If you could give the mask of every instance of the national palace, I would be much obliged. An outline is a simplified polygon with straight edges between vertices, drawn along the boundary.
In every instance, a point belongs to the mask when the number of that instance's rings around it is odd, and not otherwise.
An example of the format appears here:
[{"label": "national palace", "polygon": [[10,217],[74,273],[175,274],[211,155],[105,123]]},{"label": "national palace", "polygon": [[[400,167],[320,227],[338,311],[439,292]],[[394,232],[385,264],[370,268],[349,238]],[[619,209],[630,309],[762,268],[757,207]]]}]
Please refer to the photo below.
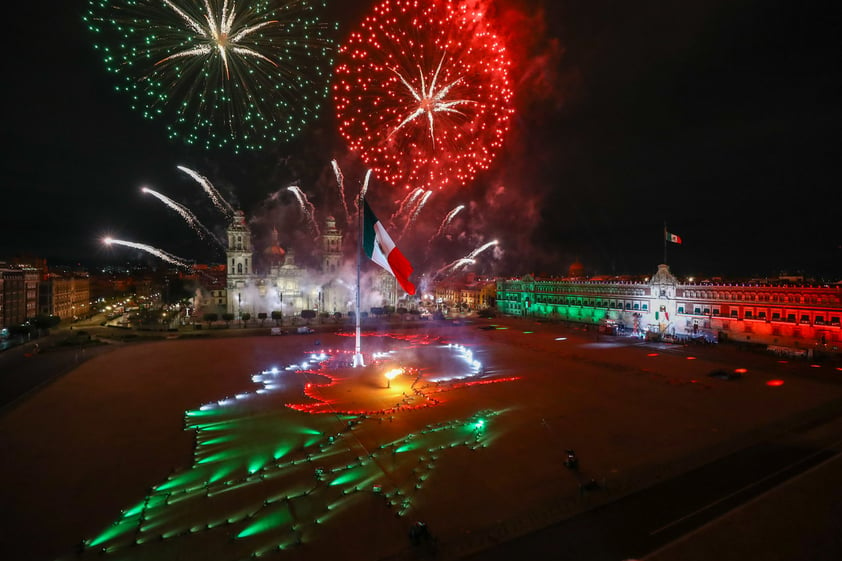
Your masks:
[{"label": "national palace", "polygon": [[530,276],[514,279],[498,279],[496,296],[498,312],[506,315],[542,318],[596,325],[605,328],[619,328],[625,332],[668,339],[702,338],[757,343],[784,350],[821,348],[830,351],[842,350],[842,287],[839,283],[817,286],[774,284],[680,283],[671,273],[667,265],[661,264],[654,275],[643,281],[597,281],[574,278],[544,279]]}]

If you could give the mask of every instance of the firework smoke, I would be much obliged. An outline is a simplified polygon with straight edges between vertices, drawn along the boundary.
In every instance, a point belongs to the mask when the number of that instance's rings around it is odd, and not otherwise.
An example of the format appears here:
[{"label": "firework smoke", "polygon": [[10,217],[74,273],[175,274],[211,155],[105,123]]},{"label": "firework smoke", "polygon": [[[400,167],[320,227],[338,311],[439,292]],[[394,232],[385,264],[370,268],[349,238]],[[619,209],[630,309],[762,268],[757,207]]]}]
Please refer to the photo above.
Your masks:
[{"label": "firework smoke", "polygon": [[106,238],[102,241],[107,245],[111,245],[115,244],[141,250],[151,254],[174,265],[190,269],[190,265],[184,260],[157,248],[144,244],[143,244],[110,238]]},{"label": "firework smoke", "polygon": [[188,175],[201,185],[208,195],[217,209],[229,218],[234,215],[234,209],[219,193],[207,178],[201,175],[195,171],[183,166],[177,166],[177,168]]},{"label": "firework smoke", "polygon": [[211,233],[209,229],[202,224],[198,219],[189,209],[158,192],[147,187],[143,187],[141,191],[152,195],[162,202],[167,206],[179,214],[187,223],[201,238],[205,239],[209,238],[216,242],[218,245],[222,246],[221,242]]},{"label": "firework smoke", "polygon": [[297,186],[291,186],[287,189],[292,192],[296,197],[300,205],[302,211],[310,223],[314,234],[314,238],[318,238],[321,234],[315,216],[315,207],[307,198],[301,189]]}]

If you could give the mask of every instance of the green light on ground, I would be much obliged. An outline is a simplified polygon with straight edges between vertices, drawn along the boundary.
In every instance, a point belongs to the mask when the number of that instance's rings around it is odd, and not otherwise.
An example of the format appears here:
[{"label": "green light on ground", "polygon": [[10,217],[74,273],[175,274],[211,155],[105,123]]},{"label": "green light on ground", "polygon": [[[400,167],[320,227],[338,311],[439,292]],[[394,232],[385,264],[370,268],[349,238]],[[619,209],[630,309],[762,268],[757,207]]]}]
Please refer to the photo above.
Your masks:
[{"label": "green light on ground", "polygon": [[396,453],[400,453],[417,449],[420,447],[420,443],[414,442],[416,443],[408,443],[400,447],[395,450]]},{"label": "green light on ground", "polygon": [[98,546],[119,536],[135,531],[137,527],[137,521],[132,519],[133,520],[125,520],[110,527],[90,542],[89,546],[94,547]]},{"label": "green light on ground", "polygon": [[280,528],[291,524],[292,518],[286,506],[282,505],[280,509],[266,515],[247,527],[237,535],[237,538],[243,538],[259,534],[271,530]]},{"label": "green light on ground", "polygon": [[532,334],[535,332],[531,331],[525,331],[522,333],[527,334]]},{"label": "green light on ground", "polygon": [[500,330],[506,330],[509,328],[505,327],[498,327],[495,329]]},{"label": "green light on ground", "polygon": [[235,471],[237,466],[230,463],[229,465],[222,467],[216,471],[209,477],[208,482],[210,483],[214,483],[228,477]]},{"label": "green light on ground", "polygon": [[354,481],[358,481],[364,478],[368,474],[366,469],[356,469],[352,470],[349,470],[332,481],[329,485],[332,486],[340,485],[350,483]]},{"label": "green light on ground", "polygon": [[279,448],[274,452],[273,457],[276,460],[280,459],[286,455],[292,450],[292,446],[287,445]]},{"label": "green light on ground", "polygon": [[228,442],[235,440],[235,436],[231,435],[227,436],[223,436],[203,441],[198,444],[202,445],[206,445],[204,446],[211,445],[220,444]]}]

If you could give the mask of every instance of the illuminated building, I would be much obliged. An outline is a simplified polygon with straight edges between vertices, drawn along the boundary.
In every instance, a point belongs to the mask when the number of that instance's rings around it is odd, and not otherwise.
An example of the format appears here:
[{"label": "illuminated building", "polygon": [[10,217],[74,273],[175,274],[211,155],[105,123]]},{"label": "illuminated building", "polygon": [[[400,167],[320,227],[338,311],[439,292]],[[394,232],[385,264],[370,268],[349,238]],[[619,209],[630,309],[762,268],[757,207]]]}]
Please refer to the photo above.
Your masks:
[{"label": "illuminated building", "polygon": [[600,281],[577,279],[545,279],[528,276],[516,279],[502,279],[497,281],[497,308],[505,315],[537,317],[612,327],[619,326],[630,332],[643,335],[647,333],[666,339],[705,338],[801,348],[821,348],[834,351],[842,348],[842,284],[817,286],[774,284],[680,283],[670,272],[668,266],[662,264],[651,278],[645,281]]},{"label": "illuminated building", "polygon": [[226,293],[226,311],[240,318],[245,312],[255,319],[260,312],[269,315],[274,311],[280,311],[286,317],[299,315],[302,310],[312,310],[318,313],[348,312],[352,298],[353,288],[339,279],[342,260],[342,233],[337,229],[334,217],[327,217],[324,231],[320,238],[321,271],[305,269],[296,264],[293,250],[280,247],[277,229],[273,229],[269,245],[263,252],[263,271],[256,270],[251,234],[242,211],[236,211],[233,219],[227,230],[226,268],[227,272]]}]

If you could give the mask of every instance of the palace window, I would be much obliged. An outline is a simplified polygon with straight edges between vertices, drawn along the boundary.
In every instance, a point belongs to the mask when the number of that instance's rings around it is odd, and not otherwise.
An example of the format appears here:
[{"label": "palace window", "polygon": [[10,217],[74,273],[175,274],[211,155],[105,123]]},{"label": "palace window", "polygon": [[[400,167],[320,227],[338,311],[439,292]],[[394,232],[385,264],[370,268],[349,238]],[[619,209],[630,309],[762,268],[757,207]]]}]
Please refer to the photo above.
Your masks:
[{"label": "palace window", "polygon": [[636,303],[633,305],[633,309],[635,310],[639,310],[639,306],[640,307],[638,303]]},{"label": "palace window", "polygon": [[795,314],[788,314],[787,317],[787,321],[790,322],[794,322],[796,321],[796,317]]},{"label": "palace window", "polygon": [[736,310],[731,310],[730,313],[730,317],[738,317],[738,311]]},{"label": "palace window", "polygon": [[815,319],[815,323],[818,324],[824,324],[824,316],[818,315],[817,315]]},{"label": "palace window", "polygon": [[801,322],[809,322],[809,315],[805,314],[804,313],[801,317]]},{"label": "palace window", "polygon": [[709,315],[710,313],[710,309],[708,308],[704,308],[703,312],[705,315]]},{"label": "palace window", "polygon": [[780,313],[776,312],[773,312],[772,317],[773,320],[780,320],[781,316]]},{"label": "palace window", "polygon": [[645,311],[649,310],[648,309],[648,304],[644,303],[642,306],[642,310]]},{"label": "palace window", "polygon": [[679,314],[683,314],[684,312],[684,306],[679,306],[677,310],[677,311]]},{"label": "palace window", "polygon": [[700,307],[695,307],[694,310],[694,314],[698,315],[702,312],[701,311]]},{"label": "palace window", "polygon": [[758,315],[759,319],[765,319],[766,317],[766,313],[765,311],[761,311],[757,313],[759,314]]},{"label": "palace window", "polygon": [[720,309],[714,308],[713,313],[713,315],[719,316],[720,314]]},{"label": "palace window", "polygon": [[747,319],[751,319],[753,316],[753,312],[749,310],[748,310],[744,312],[744,317]]}]

